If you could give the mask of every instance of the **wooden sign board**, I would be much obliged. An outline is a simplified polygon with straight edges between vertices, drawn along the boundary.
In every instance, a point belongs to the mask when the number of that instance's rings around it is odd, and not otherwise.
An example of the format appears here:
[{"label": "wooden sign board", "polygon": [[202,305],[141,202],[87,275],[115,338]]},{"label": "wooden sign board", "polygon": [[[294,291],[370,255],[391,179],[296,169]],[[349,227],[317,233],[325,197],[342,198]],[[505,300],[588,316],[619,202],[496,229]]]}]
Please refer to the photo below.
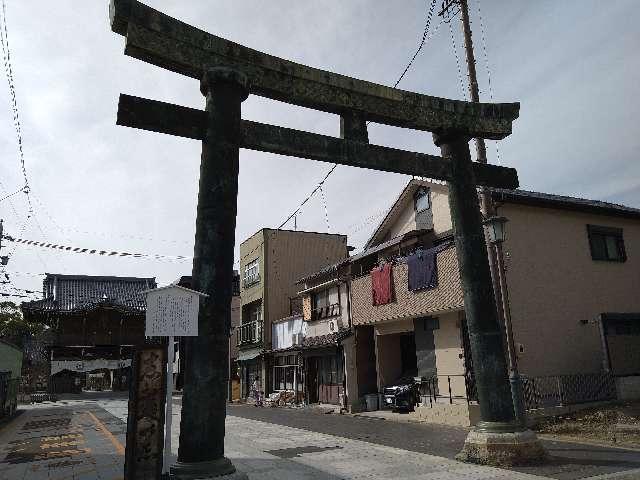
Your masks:
[{"label": "wooden sign board", "polygon": [[208,295],[179,286],[169,286],[145,291],[147,304],[146,312],[145,335],[149,337],[158,336],[198,336],[198,328],[199,298]]}]

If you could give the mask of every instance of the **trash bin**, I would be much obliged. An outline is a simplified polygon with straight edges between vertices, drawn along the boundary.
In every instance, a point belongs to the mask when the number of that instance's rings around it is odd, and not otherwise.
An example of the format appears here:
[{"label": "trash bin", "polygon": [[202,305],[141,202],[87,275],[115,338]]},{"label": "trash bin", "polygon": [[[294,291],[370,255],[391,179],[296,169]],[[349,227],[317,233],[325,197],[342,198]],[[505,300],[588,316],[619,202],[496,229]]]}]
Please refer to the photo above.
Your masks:
[{"label": "trash bin", "polygon": [[366,410],[369,411],[374,411],[378,410],[378,394],[376,393],[374,394],[369,394],[365,395]]}]

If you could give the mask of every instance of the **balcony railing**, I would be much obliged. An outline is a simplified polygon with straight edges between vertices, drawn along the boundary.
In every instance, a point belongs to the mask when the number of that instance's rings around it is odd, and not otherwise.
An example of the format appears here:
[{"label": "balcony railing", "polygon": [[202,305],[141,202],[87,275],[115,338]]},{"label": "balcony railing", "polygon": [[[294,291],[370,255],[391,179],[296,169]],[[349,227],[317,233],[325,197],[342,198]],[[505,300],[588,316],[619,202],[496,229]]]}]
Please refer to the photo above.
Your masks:
[{"label": "balcony railing", "polygon": [[311,319],[316,320],[330,317],[340,315],[340,303],[330,305],[316,308],[317,309],[312,310],[312,314]]},{"label": "balcony railing", "polygon": [[260,274],[255,274],[248,276],[243,279],[243,288],[247,288],[256,284],[260,282]]},{"label": "balcony railing", "polygon": [[237,330],[237,345],[239,346],[251,344],[258,343],[262,342],[263,324],[264,323],[256,321],[240,325]]}]

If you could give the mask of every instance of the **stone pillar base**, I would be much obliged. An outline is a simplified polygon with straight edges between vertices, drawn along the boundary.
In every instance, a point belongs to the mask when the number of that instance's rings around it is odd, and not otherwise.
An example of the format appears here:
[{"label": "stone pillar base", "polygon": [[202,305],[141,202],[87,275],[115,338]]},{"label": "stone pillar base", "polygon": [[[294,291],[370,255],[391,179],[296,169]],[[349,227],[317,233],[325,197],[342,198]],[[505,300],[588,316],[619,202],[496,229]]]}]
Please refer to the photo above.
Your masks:
[{"label": "stone pillar base", "polygon": [[456,456],[456,460],[472,463],[496,466],[509,466],[538,464],[544,462],[547,457],[547,453],[535,433],[529,430],[503,433],[491,433],[474,429],[468,434],[462,451]]},{"label": "stone pillar base", "polygon": [[248,480],[248,476],[243,473],[237,472],[233,464],[225,457],[213,461],[189,463],[177,462],[170,467],[170,478],[178,480],[207,480],[211,479],[222,480]]}]

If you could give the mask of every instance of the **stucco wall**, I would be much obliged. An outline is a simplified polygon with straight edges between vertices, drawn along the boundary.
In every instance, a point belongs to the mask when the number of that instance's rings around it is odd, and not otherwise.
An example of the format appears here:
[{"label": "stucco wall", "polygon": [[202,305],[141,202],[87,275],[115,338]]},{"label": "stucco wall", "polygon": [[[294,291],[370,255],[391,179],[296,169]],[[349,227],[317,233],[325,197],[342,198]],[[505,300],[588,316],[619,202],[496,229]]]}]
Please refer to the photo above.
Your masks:
[{"label": "stucco wall", "polygon": [[434,232],[438,234],[452,229],[452,225],[449,202],[448,195],[448,188],[444,185],[438,185],[432,184],[430,186],[434,228]]},{"label": "stucco wall", "polygon": [[455,248],[451,247],[437,254],[437,264],[439,276],[439,285],[435,289],[413,292],[408,290],[408,269],[406,264],[400,264],[393,267],[393,276],[396,300],[390,304],[377,306],[372,305],[371,275],[366,275],[352,281],[352,321],[354,325],[360,325],[369,324],[391,319],[419,317],[450,310],[460,309],[463,304],[462,294]]},{"label": "stucco wall", "polygon": [[[450,230],[452,226],[448,196],[448,186],[427,182],[420,183],[430,189],[431,210],[431,214],[433,221],[433,228],[435,233],[441,233]],[[416,229],[416,220],[413,196],[409,195],[408,197],[401,200],[402,204],[398,206],[399,211],[395,220],[390,223],[385,232],[380,232],[379,238],[384,239],[390,239],[407,233]]]},{"label": "stucco wall", "polygon": [[[243,306],[260,299],[262,300],[265,280],[264,247],[264,230],[261,230],[240,244],[240,266],[239,270],[241,286],[241,303]],[[260,282],[254,284],[246,289],[243,282],[245,265],[259,258],[259,266]]]},{"label": "stucco wall", "polygon": [[465,394],[465,389],[464,378],[456,375],[464,375],[464,361],[459,357],[463,356],[463,351],[460,332],[459,312],[453,312],[445,314],[439,316],[439,324],[440,328],[434,331],[434,341],[436,352],[436,365],[438,377],[439,391],[441,395],[448,394],[448,386],[447,375],[451,377],[451,387],[453,396],[460,396]]},{"label": "stucco wall", "polygon": [[[507,236],[504,248],[515,342],[524,344],[524,352],[518,359],[521,372],[530,375],[540,375],[599,371],[604,361],[598,326],[593,321],[583,325],[580,320],[592,320],[601,312],[640,312],[640,221],[544,208],[507,204],[499,208],[499,214],[508,217]],[[592,261],[587,233],[587,224],[622,228],[628,261],[623,263]]]},{"label": "stucco wall", "polygon": [[415,230],[416,228],[415,210],[414,205],[413,198],[405,200],[401,210],[398,215],[394,223],[389,227],[388,232],[383,238],[390,239],[409,232]]},{"label": "stucco wall", "polygon": [[267,276],[268,297],[266,301],[268,318],[272,320],[289,316],[290,298],[297,296],[298,286],[295,282],[305,275],[312,273],[347,256],[346,236],[315,233],[309,232],[274,230],[266,230],[267,242]]},{"label": "stucco wall", "polygon": [[[340,329],[345,329],[349,327],[348,308],[348,293],[347,286],[343,281],[338,285],[334,285],[330,287],[337,297],[339,289],[339,299],[337,300],[340,304],[340,314],[332,317],[316,320],[310,320],[311,316],[311,293],[304,295],[309,300],[303,300],[303,305],[308,302],[309,306],[309,316],[304,318],[308,323],[306,336],[311,337],[324,335],[337,332]],[[333,302],[335,297],[331,296],[330,302]],[[333,331],[330,327],[333,322],[334,327]]]},{"label": "stucco wall", "polygon": [[11,371],[11,378],[19,378],[21,375],[22,363],[23,355],[21,350],[14,346],[0,340],[0,371]]}]

